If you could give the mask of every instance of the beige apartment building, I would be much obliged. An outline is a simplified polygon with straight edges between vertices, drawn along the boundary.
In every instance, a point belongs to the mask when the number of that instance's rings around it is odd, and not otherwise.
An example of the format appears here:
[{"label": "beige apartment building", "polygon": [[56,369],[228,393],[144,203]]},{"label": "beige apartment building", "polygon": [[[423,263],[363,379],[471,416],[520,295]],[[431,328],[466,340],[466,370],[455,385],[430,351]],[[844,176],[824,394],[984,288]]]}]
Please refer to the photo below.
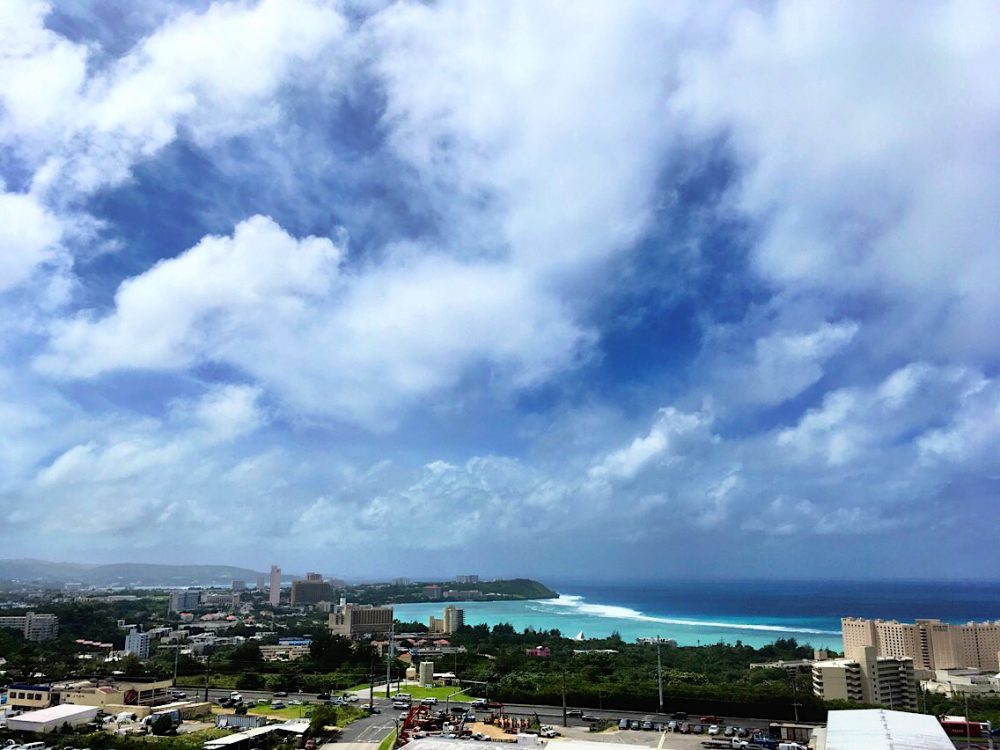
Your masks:
[{"label": "beige apartment building", "polygon": [[867,646],[875,646],[878,655],[912,659],[916,669],[934,671],[939,669],[972,668],[995,671],[999,670],[998,652],[1000,648],[1000,620],[991,622],[971,622],[961,625],[944,623],[937,619],[918,619],[913,623],[855,618],[841,618],[845,658],[858,658],[859,650]]},{"label": "beige apartment building", "polygon": [[825,700],[844,700],[861,702],[902,710],[917,710],[917,686],[912,659],[876,655],[875,646],[866,646],[857,650],[855,658],[842,658],[814,662],[812,669],[814,694]]},{"label": "beige apartment building", "polygon": [[430,615],[428,629],[430,633],[452,634],[456,632],[464,626],[464,610],[449,604],[443,611],[443,618],[438,618]]},{"label": "beige apartment building", "polygon": [[393,623],[393,608],[388,606],[361,605],[341,603],[335,607],[329,616],[329,629],[332,634],[353,638],[377,634],[390,633]]}]

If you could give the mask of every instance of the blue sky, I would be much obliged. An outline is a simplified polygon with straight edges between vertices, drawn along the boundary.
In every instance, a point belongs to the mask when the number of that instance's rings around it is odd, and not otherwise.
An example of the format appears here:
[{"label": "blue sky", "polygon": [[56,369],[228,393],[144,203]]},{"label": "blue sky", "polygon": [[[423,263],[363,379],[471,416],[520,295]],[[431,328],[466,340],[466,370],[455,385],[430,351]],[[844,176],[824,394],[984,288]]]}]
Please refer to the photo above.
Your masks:
[{"label": "blue sky", "polygon": [[219,562],[366,577],[453,574],[622,577],[990,577],[1000,559],[992,533],[1000,521],[1000,337],[1000,92],[992,78],[1000,46],[1000,19],[993,3],[625,3],[347,2],[52,3],[5,0],[0,18],[0,542],[3,556],[93,561]]}]

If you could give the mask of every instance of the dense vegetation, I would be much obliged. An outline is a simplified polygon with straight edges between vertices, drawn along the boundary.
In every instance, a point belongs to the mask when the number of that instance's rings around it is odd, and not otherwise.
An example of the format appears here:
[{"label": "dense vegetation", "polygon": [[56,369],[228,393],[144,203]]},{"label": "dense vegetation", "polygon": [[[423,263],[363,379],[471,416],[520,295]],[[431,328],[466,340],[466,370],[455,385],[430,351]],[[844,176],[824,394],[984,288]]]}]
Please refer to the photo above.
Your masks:
[{"label": "dense vegetation", "polygon": [[[557,592],[537,581],[529,579],[511,579],[507,580],[483,581],[475,583],[463,583],[449,582],[437,584],[444,590],[452,590],[462,592],[479,592],[485,598],[492,600],[518,600],[554,598],[558,596]],[[429,583],[416,582],[407,584],[372,584],[350,588],[345,592],[350,601],[364,604],[386,604],[412,602],[434,601],[424,593],[424,588]],[[455,600],[469,597],[450,597]]]},{"label": "dense vegetation", "polygon": [[[563,637],[559,631],[517,631],[509,624],[469,626],[448,637],[453,645],[465,647],[465,652],[439,657],[440,669],[458,673],[467,693],[507,702],[561,704],[564,689],[570,706],[655,710],[658,702],[656,646],[626,643],[618,636],[581,643]],[[385,675],[387,664],[367,642],[354,643],[329,634],[323,613],[296,614],[265,619],[265,627],[275,635],[234,646],[214,648],[201,659],[181,655],[176,664],[179,684],[249,690],[324,692],[350,689]],[[686,648],[664,644],[659,648],[663,671],[664,703],[666,709],[792,719],[796,703],[800,718],[822,720],[828,707],[813,697],[808,673],[792,677],[781,669],[749,669],[750,663],[812,656],[812,649],[789,638],[758,649],[738,642]],[[136,601],[114,602],[93,601],[57,604],[44,608],[60,616],[61,630],[58,640],[40,644],[25,642],[17,632],[0,629],[0,654],[6,658],[6,681],[23,680],[40,673],[49,679],[109,674],[113,670],[125,676],[170,677],[175,668],[173,651],[162,650],[146,663],[132,657],[114,663],[80,662],[76,638],[113,642],[120,648],[123,636],[118,620],[150,627],[167,622],[165,598],[149,596]],[[292,663],[265,663],[259,646],[284,635],[311,637],[310,655]],[[974,719],[1000,721],[1000,698],[969,699],[969,712]],[[962,703],[939,696],[923,696],[926,713],[965,713]],[[237,624],[219,635],[254,635],[254,628]],[[525,651],[540,644],[552,650],[549,659],[530,656]],[[423,623],[398,623],[397,632],[425,632]],[[409,664],[397,659],[387,666],[399,677]]]}]

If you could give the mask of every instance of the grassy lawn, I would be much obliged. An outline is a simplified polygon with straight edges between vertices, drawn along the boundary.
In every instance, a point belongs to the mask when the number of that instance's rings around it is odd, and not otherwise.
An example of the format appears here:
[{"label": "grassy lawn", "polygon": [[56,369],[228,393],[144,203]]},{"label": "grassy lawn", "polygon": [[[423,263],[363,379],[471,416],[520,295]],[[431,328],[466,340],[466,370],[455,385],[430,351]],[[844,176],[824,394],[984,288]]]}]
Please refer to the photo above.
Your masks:
[{"label": "grassy lawn", "polygon": [[[437,698],[438,700],[443,701],[450,696],[452,701],[463,701],[468,702],[476,699],[460,691],[459,687],[438,687],[428,688],[411,685],[404,685],[399,692],[408,693],[416,700],[431,697]],[[384,686],[381,694],[384,696]],[[392,694],[398,692],[393,689]],[[376,689],[376,697],[379,693]]]},{"label": "grassy lawn", "polygon": [[396,733],[394,730],[390,735],[385,738],[379,745],[378,750],[391,750],[394,746],[394,742],[396,738]]},{"label": "grassy lawn", "polygon": [[284,719],[291,719],[310,716],[314,707],[313,705],[293,706],[286,706],[285,708],[275,709],[266,704],[259,704],[249,708],[248,713],[255,714]]}]

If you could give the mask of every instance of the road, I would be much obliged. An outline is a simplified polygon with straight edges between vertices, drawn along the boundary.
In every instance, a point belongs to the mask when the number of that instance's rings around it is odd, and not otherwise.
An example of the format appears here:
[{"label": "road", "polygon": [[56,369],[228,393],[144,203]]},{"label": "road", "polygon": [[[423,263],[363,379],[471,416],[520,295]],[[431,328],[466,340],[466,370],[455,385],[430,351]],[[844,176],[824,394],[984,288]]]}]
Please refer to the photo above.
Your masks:
[{"label": "road", "polygon": [[[347,726],[342,737],[342,742],[378,743],[394,730],[396,717],[402,718],[403,713],[391,709],[391,701],[384,699],[384,686],[380,698],[378,688],[375,693],[375,705],[383,712],[356,721]],[[505,704],[505,712],[513,715],[533,717],[537,715],[541,722],[558,727],[563,725],[562,707],[525,704]],[[615,722],[622,718],[643,720],[648,719],[654,722],[668,722],[672,716],[668,713],[643,712],[619,710],[600,710],[587,708],[583,713]],[[768,720],[724,717],[726,723],[751,728],[767,728]],[[287,697],[279,698],[287,705],[290,700],[316,703],[316,695],[312,693],[289,693]],[[273,693],[266,691],[245,691],[239,691],[247,702],[273,698]],[[229,697],[231,690],[210,688],[208,692],[209,699],[218,701]],[[578,717],[569,717],[566,724],[571,727],[584,728],[590,725]],[[205,692],[192,688],[185,688],[190,698],[203,697]],[[359,699],[357,705],[368,702],[368,690],[357,692]],[[470,705],[456,701],[450,701],[454,705]],[[692,723],[698,721],[698,716],[691,716]],[[445,706],[443,701],[438,704],[441,709]]]}]

